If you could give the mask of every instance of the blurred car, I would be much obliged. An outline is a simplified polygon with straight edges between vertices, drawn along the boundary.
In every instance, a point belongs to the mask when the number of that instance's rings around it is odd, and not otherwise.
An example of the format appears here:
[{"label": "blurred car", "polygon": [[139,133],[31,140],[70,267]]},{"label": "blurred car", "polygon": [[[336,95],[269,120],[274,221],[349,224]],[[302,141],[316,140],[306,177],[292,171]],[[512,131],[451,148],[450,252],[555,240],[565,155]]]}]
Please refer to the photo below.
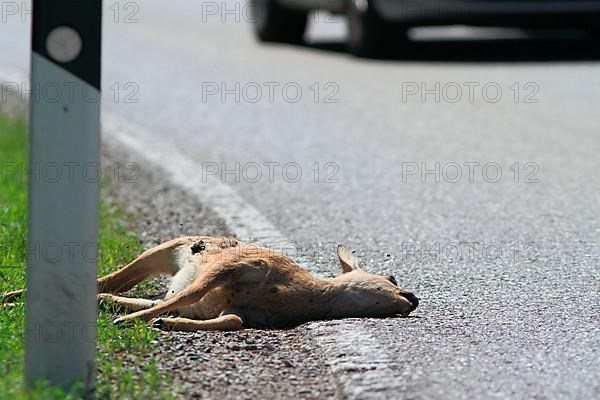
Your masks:
[{"label": "blurred car", "polygon": [[387,47],[396,46],[407,40],[407,31],[410,27],[454,24],[525,27],[575,27],[582,28],[591,33],[597,34],[600,14],[600,0],[251,0],[256,12],[255,31],[258,38],[263,41],[285,42],[296,43],[301,42],[305,31],[309,11],[319,9],[338,14],[346,14],[348,18],[348,46],[353,53],[359,56],[375,56],[385,51]]}]

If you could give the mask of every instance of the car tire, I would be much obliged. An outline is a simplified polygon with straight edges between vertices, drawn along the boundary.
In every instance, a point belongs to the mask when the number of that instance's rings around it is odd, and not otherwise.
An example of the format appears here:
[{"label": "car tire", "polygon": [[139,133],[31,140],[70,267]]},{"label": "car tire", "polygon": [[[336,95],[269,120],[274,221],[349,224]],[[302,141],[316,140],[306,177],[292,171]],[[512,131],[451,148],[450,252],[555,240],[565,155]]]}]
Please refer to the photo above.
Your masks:
[{"label": "car tire", "polygon": [[255,11],[254,31],[257,37],[260,41],[267,42],[302,43],[307,23],[308,15],[307,11],[291,9],[280,4],[275,0],[252,0],[251,4]]},{"label": "car tire", "polygon": [[350,0],[347,13],[348,21],[348,46],[351,53],[359,57],[379,57],[387,55],[391,49],[408,42],[407,27],[399,23],[391,22],[384,20],[371,5],[368,0]]},{"label": "car tire", "polygon": [[600,38],[600,28],[596,27],[592,27],[594,28],[588,28],[584,29],[584,34],[586,39],[592,41],[598,41]]}]

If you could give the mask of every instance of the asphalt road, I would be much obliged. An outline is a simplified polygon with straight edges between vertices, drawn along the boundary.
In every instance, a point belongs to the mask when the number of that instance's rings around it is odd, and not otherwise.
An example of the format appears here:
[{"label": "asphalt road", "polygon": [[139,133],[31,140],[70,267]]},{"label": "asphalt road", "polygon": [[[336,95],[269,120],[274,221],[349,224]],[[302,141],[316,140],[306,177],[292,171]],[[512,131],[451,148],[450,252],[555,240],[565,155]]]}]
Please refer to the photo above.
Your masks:
[{"label": "asphalt road", "polygon": [[[332,246],[341,241],[355,248],[371,272],[394,274],[401,285],[412,289],[422,300],[412,319],[342,321],[314,331],[329,338],[328,356],[337,362],[336,375],[346,396],[356,398],[549,398],[587,399],[600,397],[600,283],[600,137],[600,65],[584,45],[565,36],[566,40],[419,41],[389,60],[357,60],[344,53],[341,39],[345,25],[318,14],[311,27],[308,46],[260,45],[254,41],[241,4],[238,13],[221,15],[221,3],[203,3],[178,0],[174,5],[153,1],[136,3],[134,8],[105,4],[104,77],[104,109],[145,128],[147,142],[164,144],[166,160],[184,155],[197,160],[197,168],[183,174],[204,174],[206,180],[224,181],[312,257],[320,273],[338,273]],[[11,19],[1,27],[2,64],[25,71],[28,63],[28,24]],[[217,178],[213,168],[236,170],[240,170]],[[126,16],[139,22],[125,23]]]}]

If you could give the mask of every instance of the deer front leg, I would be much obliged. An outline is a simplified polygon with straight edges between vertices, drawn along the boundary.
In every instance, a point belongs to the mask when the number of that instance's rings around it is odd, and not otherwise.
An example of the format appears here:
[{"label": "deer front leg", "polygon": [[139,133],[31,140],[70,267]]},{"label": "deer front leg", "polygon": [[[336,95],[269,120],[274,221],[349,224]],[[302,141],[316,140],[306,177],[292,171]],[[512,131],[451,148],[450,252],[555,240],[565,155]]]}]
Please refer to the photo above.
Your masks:
[{"label": "deer front leg", "polygon": [[134,312],[151,308],[152,307],[159,303],[159,300],[152,300],[140,298],[131,298],[120,296],[115,295],[107,293],[98,294],[98,299],[101,306],[115,306],[119,308],[124,308]]},{"label": "deer front leg", "polygon": [[126,316],[115,319],[114,323],[118,324],[138,318],[148,321],[170,311],[190,305],[199,301],[207,293],[211,290],[221,285],[228,280],[233,272],[233,268],[229,268],[216,265],[211,268],[196,278],[189,286],[172,298],[160,302],[151,308],[135,312]]},{"label": "deer front leg", "polygon": [[184,331],[196,331],[200,330],[211,331],[217,330],[226,331],[240,330],[243,326],[243,321],[241,317],[235,314],[228,314],[226,315],[222,315],[216,318],[207,320],[196,320],[185,318],[172,317],[164,318],[157,318],[152,321],[152,326],[163,330]]},{"label": "deer front leg", "polygon": [[21,289],[23,290],[18,290],[5,293],[0,296],[0,303],[5,303],[13,302],[18,299],[24,294],[26,293],[26,289]]}]

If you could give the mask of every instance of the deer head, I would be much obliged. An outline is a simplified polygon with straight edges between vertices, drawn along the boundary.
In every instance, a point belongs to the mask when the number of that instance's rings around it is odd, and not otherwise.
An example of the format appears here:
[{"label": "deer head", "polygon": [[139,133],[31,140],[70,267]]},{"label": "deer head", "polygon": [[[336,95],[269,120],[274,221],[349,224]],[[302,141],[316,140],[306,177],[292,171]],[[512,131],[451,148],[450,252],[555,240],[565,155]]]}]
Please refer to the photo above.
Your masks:
[{"label": "deer head", "polygon": [[387,317],[399,314],[405,316],[417,308],[419,300],[414,294],[397,286],[396,279],[392,276],[384,276],[367,273],[362,267],[358,259],[347,246],[338,244],[337,253],[343,273],[331,281],[335,284],[333,308],[332,312],[338,317]]}]

